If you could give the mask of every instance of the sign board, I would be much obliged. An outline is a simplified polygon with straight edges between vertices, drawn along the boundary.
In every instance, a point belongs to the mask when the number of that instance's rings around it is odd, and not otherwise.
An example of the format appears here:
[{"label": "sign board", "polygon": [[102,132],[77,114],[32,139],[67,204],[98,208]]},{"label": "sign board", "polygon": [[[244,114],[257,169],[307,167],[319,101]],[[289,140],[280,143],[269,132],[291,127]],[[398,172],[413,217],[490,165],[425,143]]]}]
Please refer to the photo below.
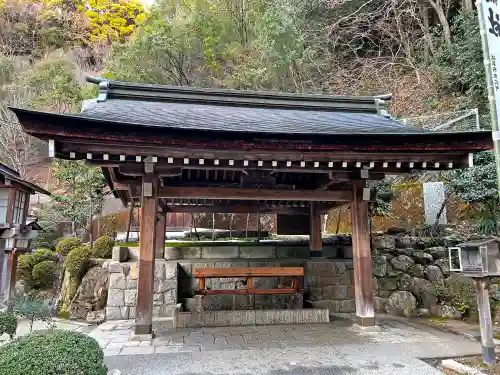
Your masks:
[{"label": "sign board", "polygon": [[[491,83],[493,86],[496,99],[496,104],[497,114],[500,114],[500,7],[499,0],[480,0],[480,4],[482,8],[482,12],[483,19],[481,20],[485,26],[484,29],[486,33],[490,64],[489,63],[491,74]],[[500,133],[495,131],[494,138],[500,138]]]}]

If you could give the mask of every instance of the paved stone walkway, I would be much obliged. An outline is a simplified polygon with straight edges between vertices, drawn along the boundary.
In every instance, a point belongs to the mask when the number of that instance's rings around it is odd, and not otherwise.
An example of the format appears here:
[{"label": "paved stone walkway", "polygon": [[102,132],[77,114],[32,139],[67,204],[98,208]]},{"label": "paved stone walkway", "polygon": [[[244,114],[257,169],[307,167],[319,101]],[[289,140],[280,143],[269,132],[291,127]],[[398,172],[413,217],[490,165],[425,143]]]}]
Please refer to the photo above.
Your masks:
[{"label": "paved stone walkway", "polygon": [[425,355],[418,355],[418,357],[429,357],[453,355],[446,350],[454,346],[461,355],[474,353],[480,350],[479,343],[429,328],[413,327],[401,321],[389,319],[380,323],[381,331],[376,333],[362,333],[351,329],[352,321],[345,319],[339,319],[327,324],[226,327],[170,330],[171,320],[161,320],[154,323],[155,336],[152,340],[140,341],[132,341],[133,321],[119,321],[103,323],[88,334],[96,339],[103,348],[105,356],[165,353],[198,352],[202,351],[284,349],[311,347],[329,347],[333,346],[379,344],[384,345],[397,344],[409,347],[417,343],[436,348]]}]

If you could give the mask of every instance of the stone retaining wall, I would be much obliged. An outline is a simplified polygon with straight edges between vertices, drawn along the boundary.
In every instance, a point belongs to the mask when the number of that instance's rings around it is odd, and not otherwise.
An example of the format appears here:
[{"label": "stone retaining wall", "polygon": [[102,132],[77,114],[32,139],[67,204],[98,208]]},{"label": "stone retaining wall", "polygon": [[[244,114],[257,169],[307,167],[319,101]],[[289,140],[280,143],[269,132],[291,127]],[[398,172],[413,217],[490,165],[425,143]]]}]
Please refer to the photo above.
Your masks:
[{"label": "stone retaining wall", "polygon": [[[138,273],[138,264],[134,262],[121,263],[116,261],[113,261],[104,263],[103,267],[107,268],[109,272],[109,283],[108,296],[106,310],[106,320],[116,320],[131,319],[135,318],[137,281]],[[166,261],[156,259],[155,264],[153,306],[153,317],[172,316],[177,300],[177,262]]]},{"label": "stone retaining wall", "polygon": [[396,236],[385,235],[374,237],[372,257],[373,261],[373,283],[375,295],[375,307],[377,312],[385,312],[391,314],[409,316],[419,314],[429,314],[453,318],[462,316],[459,312],[450,307],[437,305],[435,296],[433,292],[434,285],[444,280],[450,276],[450,271],[447,247],[456,245],[460,240],[452,238],[421,238],[405,236]]}]

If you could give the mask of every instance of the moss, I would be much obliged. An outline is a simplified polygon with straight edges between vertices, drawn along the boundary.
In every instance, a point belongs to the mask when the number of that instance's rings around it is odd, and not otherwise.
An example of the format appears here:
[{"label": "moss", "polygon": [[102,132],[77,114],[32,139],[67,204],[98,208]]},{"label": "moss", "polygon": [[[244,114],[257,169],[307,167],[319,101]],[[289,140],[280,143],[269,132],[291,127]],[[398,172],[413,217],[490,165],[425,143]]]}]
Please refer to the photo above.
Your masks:
[{"label": "moss", "polygon": [[101,236],[95,240],[92,250],[93,257],[109,259],[112,257],[112,251],[114,244],[114,239],[108,236]]},{"label": "moss", "polygon": [[78,279],[82,277],[86,272],[88,267],[91,254],[90,246],[81,246],[70,251],[65,260],[64,266],[67,272]]},{"label": "moss", "polygon": [[82,242],[81,239],[74,237],[67,237],[69,238],[64,238],[59,241],[56,246],[56,252],[64,256],[68,255],[70,251],[81,246]]},{"label": "moss", "polygon": [[56,277],[56,271],[57,267],[55,262],[51,260],[46,260],[39,263],[34,266],[32,272],[32,278],[35,288],[45,289],[53,286],[54,281]]}]

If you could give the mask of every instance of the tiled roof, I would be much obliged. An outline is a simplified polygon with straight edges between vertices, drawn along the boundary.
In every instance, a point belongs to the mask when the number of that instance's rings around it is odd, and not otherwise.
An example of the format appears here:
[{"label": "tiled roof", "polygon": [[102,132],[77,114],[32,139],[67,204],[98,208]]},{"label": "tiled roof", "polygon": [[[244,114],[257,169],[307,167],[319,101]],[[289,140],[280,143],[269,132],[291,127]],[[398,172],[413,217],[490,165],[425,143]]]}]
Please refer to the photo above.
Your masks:
[{"label": "tiled roof", "polygon": [[152,127],[180,129],[237,132],[279,134],[323,134],[327,135],[344,134],[398,133],[419,133],[423,131],[399,123],[391,119],[378,114],[364,113],[353,113],[342,111],[325,111],[272,108],[233,107],[218,105],[170,103],[151,101],[108,99],[108,100],[90,105],[78,116],[99,120],[109,120],[124,123],[142,124]]}]

